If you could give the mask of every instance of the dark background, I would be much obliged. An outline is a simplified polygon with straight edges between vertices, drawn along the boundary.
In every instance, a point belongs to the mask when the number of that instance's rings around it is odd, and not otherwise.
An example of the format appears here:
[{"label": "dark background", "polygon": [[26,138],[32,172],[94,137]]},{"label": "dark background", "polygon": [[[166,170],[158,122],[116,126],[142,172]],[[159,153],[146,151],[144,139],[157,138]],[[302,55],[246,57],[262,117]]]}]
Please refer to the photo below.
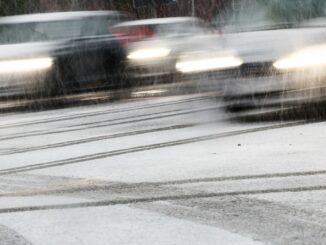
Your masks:
[{"label": "dark background", "polygon": [[[134,0],[10,0],[0,0],[0,16],[40,12],[66,11],[73,10],[117,10],[129,12],[136,18],[169,17],[178,16],[187,16],[191,15],[192,0],[139,0],[135,0],[138,7],[135,7]],[[195,0],[195,15],[204,19],[210,21],[218,10],[221,0]],[[155,5],[151,3],[155,1]],[[230,0],[223,0],[224,1],[232,1]]]}]

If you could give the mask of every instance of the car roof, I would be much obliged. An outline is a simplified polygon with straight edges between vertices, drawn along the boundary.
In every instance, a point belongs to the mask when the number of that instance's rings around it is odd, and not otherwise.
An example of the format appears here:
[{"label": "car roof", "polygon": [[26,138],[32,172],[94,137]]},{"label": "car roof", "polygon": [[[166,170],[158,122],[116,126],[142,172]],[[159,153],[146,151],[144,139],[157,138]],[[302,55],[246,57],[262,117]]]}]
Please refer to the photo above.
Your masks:
[{"label": "car roof", "polygon": [[171,17],[167,18],[163,18],[147,19],[143,20],[127,21],[120,24],[116,25],[116,27],[125,27],[129,26],[146,25],[152,25],[167,24],[180,23],[190,21],[198,21],[199,19],[195,17]]},{"label": "car roof", "polygon": [[67,12],[61,12],[43,13],[31,14],[2,17],[0,19],[0,24],[14,24],[34,22],[44,22],[61,20],[65,20],[81,18],[96,16],[118,16],[122,15],[120,12],[116,11],[71,11]]}]

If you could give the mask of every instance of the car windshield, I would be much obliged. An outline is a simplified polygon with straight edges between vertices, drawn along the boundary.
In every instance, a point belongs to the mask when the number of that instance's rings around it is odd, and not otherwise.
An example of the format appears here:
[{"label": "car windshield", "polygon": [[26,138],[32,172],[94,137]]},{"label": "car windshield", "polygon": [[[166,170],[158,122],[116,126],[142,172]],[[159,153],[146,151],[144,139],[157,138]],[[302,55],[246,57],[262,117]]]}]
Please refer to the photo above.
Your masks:
[{"label": "car windshield", "polygon": [[44,22],[33,22],[9,24],[4,24],[0,25],[0,44],[10,44],[32,42],[53,41],[57,40],[66,39],[76,38],[82,36],[86,36],[103,35],[108,34],[109,30],[109,24],[108,20],[104,18],[88,18],[68,20],[64,20]]},{"label": "car windshield", "polygon": [[166,23],[154,23],[138,25],[133,26],[133,25],[120,28],[118,29],[120,30],[124,30],[129,32],[136,30],[146,30],[156,34],[157,36],[162,37],[178,36],[191,35],[195,35],[204,32],[204,24],[203,22],[194,20],[195,21],[185,21]]},{"label": "car windshield", "polygon": [[228,1],[220,11],[215,20],[216,23],[220,26],[224,26],[226,30],[237,31],[252,29],[286,28],[296,26],[313,19],[322,18],[326,17],[326,1],[322,0],[241,0],[243,1],[235,0],[233,1]]}]

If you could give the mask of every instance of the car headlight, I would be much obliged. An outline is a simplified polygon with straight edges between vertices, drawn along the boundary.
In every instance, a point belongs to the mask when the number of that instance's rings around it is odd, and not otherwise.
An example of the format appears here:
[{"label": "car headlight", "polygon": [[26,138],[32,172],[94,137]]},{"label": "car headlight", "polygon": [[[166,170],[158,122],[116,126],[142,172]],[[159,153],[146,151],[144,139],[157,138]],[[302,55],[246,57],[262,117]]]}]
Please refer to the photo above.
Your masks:
[{"label": "car headlight", "polygon": [[178,61],[176,65],[176,69],[180,72],[185,73],[191,73],[209,71],[220,70],[224,70],[234,68],[241,66],[243,62],[240,58],[233,56],[224,56],[220,57],[213,57],[197,59],[184,60]]},{"label": "car headlight", "polygon": [[326,66],[326,45],[317,45],[319,46],[314,46],[303,49],[288,56],[275,62],[273,65],[276,69],[283,70],[301,69],[308,68],[317,68],[322,66]]},{"label": "car headlight", "polygon": [[50,68],[53,64],[53,59],[49,57],[44,57],[46,58],[40,58],[22,59],[16,60],[0,61],[0,74],[13,73],[17,73],[15,72],[22,73],[35,72],[45,70]]},{"label": "car headlight", "polygon": [[127,57],[128,59],[133,60],[145,60],[158,58],[162,58],[167,56],[170,54],[171,50],[167,48],[149,48],[147,49],[141,49],[131,52]]}]

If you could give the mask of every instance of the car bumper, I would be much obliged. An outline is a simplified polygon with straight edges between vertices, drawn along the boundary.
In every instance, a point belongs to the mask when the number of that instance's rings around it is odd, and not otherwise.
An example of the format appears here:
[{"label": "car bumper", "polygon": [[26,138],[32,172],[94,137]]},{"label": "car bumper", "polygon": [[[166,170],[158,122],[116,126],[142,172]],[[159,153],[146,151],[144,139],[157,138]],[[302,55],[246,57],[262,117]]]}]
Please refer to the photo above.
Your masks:
[{"label": "car bumper", "polygon": [[175,62],[171,59],[165,58],[160,59],[147,60],[139,61],[129,61],[127,64],[127,72],[129,76],[129,77],[136,78],[147,78],[166,75],[169,74],[174,74],[176,71],[175,66]]},{"label": "car bumper", "polygon": [[292,72],[294,73],[273,74],[271,75],[247,77],[239,76],[241,77],[231,77],[229,76],[222,80],[223,86],[223,99],[232,105],[240,105],[254,107],[266,107],[280,105],[284,106],[289,105],[294,105],[310,103],[322,102],[326,101],[326,76],[322,73]]},{"label": "car bumper", "polygon": [[23,74],[17,73],[12,74],[0,75],[0,98],[7,98],[19,96],[25,96],[33,94],[42,90],[46,89],[45,82],[48,76],[49,71],[42,71],[44,72],[32,73],[27,73]]}]

